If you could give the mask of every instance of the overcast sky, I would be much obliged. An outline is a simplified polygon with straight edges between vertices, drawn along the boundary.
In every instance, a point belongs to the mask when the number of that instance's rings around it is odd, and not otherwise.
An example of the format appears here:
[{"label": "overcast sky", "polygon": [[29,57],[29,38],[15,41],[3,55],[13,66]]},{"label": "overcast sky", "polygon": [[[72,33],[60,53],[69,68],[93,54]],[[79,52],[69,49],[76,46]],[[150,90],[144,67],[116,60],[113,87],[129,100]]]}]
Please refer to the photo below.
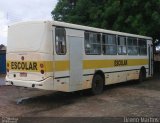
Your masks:
[{"label": "overcast sky", "polygon": [[6,45],[7,43],[7,28],[9,24],[20,21],[29,20],[43,19],[50,20],[52,19],[51,14],[51,12],[55,6],[57,2],[57,0],[0,0],[0,44],[2,44]]}]

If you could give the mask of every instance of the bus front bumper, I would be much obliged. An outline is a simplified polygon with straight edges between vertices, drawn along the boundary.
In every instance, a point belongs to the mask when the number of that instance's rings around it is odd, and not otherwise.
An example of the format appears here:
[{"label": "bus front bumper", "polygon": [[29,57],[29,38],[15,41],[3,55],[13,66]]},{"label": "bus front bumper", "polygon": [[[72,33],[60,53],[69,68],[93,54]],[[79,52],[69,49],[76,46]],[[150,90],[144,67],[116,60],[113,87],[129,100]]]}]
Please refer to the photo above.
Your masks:
[{"label": "bus front bumper", "polygon": [[46,90],[53,90],[53,77],[49,77],[41,81],[31,81],[17,80],[9,79],[6,75],[6,85],[11,85],[24,87],[33,88],[41,89]]}]

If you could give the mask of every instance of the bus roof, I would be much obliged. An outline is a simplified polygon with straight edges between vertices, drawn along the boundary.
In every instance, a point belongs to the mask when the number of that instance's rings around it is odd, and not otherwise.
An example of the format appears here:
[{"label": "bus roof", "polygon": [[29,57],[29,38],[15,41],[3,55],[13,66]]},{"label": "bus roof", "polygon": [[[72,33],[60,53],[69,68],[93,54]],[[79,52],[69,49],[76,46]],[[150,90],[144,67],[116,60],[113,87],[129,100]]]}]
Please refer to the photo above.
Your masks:
[{"label": "bus roof", "polygon": [[[21,23],[42,23],[46,22],[44,23],[49,23],[53,26],[65,27],[68,28],[87,31],[97,32],[111,34],[122,35],[131,37],[144,38],[150,40],[152,40],[152,37],[150,37],[139,35],[128,33],[116,31],[103,29],[99,28],[90,27],[88,26],[84,26],[76,24],[69,23],[56,21],[51,21],[45,20],[47,21],[43,20],[38,20],[34,21],[29,21],[19,22],[12,25],[15,25]],[[10,26],[12,26],[11,24]]]},{"label": "bus roof", "polygon": [[79,30],[83,30],[97,32],[110,34],[123,35],[131,37],[145,38],[146,39],[152,40],[152,38],[150,37],[139,35],[128,33],[121,32],[117,31],[109,30],[98,28],[91,27],[87,26],[85,26],[74,24],[63,22],[55,21],[53,21],[51,22],[54,27],[54,25],[57,26],[71,28]]}]

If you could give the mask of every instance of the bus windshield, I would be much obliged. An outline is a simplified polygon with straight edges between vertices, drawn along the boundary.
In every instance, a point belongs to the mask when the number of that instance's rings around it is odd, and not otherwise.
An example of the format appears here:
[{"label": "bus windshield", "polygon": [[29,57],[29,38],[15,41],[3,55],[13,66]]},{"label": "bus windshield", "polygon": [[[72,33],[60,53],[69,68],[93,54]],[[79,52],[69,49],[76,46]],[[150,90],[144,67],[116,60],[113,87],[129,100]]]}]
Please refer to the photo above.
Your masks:
[{"label": "bus windshield", "polygon": [[13,25],[8,28],[8,39],[7,48],[7,52],[14,52],[29,51],[31,52],[39,50],[41,44],[45,39],[44,40],[45,36],[44,37],[45,33],[45,24],[43,23],[36,23],[30,22],[32,23],[21,23]]}]

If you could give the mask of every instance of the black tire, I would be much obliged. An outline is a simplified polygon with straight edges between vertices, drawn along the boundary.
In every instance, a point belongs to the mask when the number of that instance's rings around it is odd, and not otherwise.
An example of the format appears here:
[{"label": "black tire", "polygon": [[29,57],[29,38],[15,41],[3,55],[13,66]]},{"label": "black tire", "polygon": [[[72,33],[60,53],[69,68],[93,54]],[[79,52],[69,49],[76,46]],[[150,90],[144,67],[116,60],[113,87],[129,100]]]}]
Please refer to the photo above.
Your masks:
[{"label": "black tire", "polygon": [[146,80],[146,73],[145,69],[141,69],[139,75],[139,82],[142,82]]},{"label": "black tire", "polygon": [[101,94],[103,92],[104,84],[104,80],[101,75],[97,74],[93,77],[92,84],[91,93],[94,95]]}]

